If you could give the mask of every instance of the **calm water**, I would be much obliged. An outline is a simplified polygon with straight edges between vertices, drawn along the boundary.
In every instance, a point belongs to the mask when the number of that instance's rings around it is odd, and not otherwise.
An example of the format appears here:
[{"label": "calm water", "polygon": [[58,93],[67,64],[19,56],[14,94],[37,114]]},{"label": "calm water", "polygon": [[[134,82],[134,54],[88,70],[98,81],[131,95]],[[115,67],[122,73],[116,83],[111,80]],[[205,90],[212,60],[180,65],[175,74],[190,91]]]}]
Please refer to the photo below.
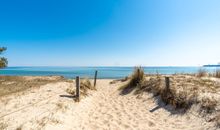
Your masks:
[{"label": "calm water", "polygon": [[[92,78],[94,76],[95,70],[98,70],[98,78],[122,78],[131,74],[133,70],[133,67],[9,67],[4,69],[0,69],[0,75],[10,75],[29,76],[41,76],[56,75],[63,76],[67,78],[75,78],[76,76]],[[185,73],[196,73],[201,67],[144,67],[145,73],[154,74],[158,73],[163,74]],[[214,72],[218,68],[214,67],[202,67],[204,69],[210,72]]]}]

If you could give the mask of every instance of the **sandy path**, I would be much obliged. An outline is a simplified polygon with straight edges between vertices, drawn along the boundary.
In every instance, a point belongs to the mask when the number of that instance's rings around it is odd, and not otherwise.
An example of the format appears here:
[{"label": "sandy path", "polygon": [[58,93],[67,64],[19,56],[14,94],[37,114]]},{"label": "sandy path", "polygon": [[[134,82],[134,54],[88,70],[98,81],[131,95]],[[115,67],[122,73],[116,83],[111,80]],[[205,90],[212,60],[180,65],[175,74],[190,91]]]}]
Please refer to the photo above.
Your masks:
[{"label": "sandy path", "polygon": [[157,105],[156,101],[148,94],[144,95],[140,98],[132,94],[124,95],[123,96],[119,94],[118,87],[120,84],[113,85],[109,85],[109,83],[105,81],[99,81],[99,85],[97,93],[89,100],[90,103],[87,102],[88,106],[83,106],[87,108],[80,112],[82,116],[77,116],[77,121],[80,125],[74,123],[74,128],[79,129],[83,129],[87,130],[89,129],[93,130],[98,129],[110,129],[114,130],[119,129],[132,129],[147,130],[176,129],[197,130],[210,129],[214,129],[212,125],[204,121],[204,119],[195,116],[191,114],[179,115],[171,115],[169,111],[165,110],[164,108],[156,109]]},{"label": "sandy path", "polygon": [[[172,115],[171,112],[176,112],[172,110],[169,111],[163,108],[157,109],[157,103],[151,95],[146,93],[140,97],[132,94],[120,95],[118,88],[121,84],[115,84],[111,85],[108,83],[112,80],[98,80],[97,91],[91,91],[91,94],[87,97],[83,99],[78,103],[75,103],[72,98],[59,96],[62,95],[68,95],[65,91],[67,87],[68,87],[74,84],[62,82],[54,84],[49,84],[35,90],[28,91],[19,95],[9,97],[10,101],[2,107],[0,109],[0,114],[1,116],[7,113],[21,108],[30,104],[32,106],[20,111],[19,111],[3,118],[8,125],[7,129],[12,130],[20,127],[25,130],[45,129],[48,130],[57,130],[61,129],[68,130],[79,130],[83,129],[87,130],[106,129],[116,130],[120,129],[157,130],[172,130],[170,129],[179,130],[201,130],[214,129],[213,124],[207,122],[202,118],[200,118],[191,114],[177,115]],[[1,101],[1,106],[4,104]]]}]

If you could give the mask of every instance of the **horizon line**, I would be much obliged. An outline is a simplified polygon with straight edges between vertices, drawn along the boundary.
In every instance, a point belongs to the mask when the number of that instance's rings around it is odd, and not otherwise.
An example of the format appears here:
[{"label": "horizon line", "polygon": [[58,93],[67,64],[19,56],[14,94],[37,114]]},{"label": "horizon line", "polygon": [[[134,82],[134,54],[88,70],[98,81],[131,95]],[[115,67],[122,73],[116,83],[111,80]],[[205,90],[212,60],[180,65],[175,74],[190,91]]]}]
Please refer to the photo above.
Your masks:
[{"label": "horizon line", "polygon": [[157,65],[153,66],[154,65],[146,66],[142,66],[139,65],[135,66],[9,66],[5,68],[12,67],[80,67],[78,68],[83,67],[203,67],[203,65],[201,66],[202,65],[192,66],[194,65],[190,66],[189,65],[183,66],[177,66],[179,65],[171,66],[173,65],[167,66],[168,65],[160,66]]}]

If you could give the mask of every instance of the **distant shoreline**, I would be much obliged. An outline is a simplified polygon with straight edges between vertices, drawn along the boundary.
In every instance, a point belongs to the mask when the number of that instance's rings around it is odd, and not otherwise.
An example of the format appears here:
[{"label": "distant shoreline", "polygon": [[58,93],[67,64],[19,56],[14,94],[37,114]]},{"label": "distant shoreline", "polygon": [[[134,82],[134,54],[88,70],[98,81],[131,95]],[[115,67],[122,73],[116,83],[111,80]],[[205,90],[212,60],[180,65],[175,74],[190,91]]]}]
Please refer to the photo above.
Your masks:
[{"label": "distant shoreline", "polygon": [[203,65],[203,67],[220,67],[220,65]]}]

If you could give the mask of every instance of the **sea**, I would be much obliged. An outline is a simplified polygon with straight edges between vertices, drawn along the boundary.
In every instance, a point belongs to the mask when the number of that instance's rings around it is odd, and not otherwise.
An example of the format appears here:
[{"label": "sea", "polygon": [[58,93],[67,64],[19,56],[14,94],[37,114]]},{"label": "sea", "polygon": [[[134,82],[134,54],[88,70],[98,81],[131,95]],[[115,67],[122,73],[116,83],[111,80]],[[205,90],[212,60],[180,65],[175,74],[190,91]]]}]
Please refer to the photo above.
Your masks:
[{"label": "sea", "polygon": [[[0,75],[22,76],[63,76],[66,78],[74,79],[77,75],[83,78],[93,78],[97,69],[98,73],[98,76],[96,76],[100,79],[118,79],[123,78],[132,74],[134,67],[6,67],[8,68],[0,69]],[[196,73],[201,69],[203,69],[207,71],[208,72],[214,72],[219,69],[220,69],[220,67],[143,67],[144,70],[146,74],[158,74],[156,73],[163,74],[168,74],[185,73],[189,74]]]}]

